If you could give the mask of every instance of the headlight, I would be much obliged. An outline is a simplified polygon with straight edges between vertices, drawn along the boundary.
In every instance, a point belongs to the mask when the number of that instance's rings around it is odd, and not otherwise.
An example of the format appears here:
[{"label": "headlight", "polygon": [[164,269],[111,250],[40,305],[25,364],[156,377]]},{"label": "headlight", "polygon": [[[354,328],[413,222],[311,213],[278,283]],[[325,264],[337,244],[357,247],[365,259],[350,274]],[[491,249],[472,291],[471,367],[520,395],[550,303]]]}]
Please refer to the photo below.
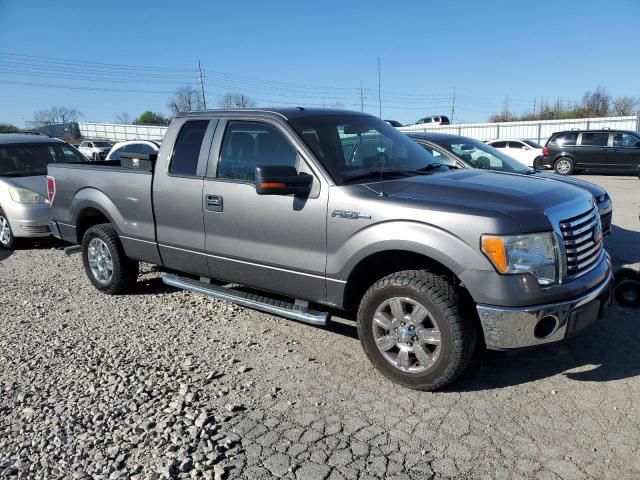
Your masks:
[{"label": "headlight", "polygon": [[503,236],[491,235],[483,235],[481,240],[482,250],[499,272],[505,274],[529,273],[535,276],[540,284],[545,286],[557,283],[558,279],[558,262],[555,235],[551,232]]},{"label": "headlight", "polygon": [[12,200],[18,203],[27,204],[44,204],[49,203],[47,199],[43,196],[30,190],[16,187],[9,187],[9,193]]}]

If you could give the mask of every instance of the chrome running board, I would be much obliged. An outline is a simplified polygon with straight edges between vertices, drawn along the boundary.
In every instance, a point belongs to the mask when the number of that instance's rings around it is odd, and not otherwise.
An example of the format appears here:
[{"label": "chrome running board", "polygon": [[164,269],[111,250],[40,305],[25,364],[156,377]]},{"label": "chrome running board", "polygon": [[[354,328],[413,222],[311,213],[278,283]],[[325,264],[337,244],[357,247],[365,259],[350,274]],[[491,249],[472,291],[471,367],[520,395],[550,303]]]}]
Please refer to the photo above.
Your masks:
[{"label": "chrome running board", "polygon": [[222,287],[189,278],[169,274],[162,277],[164,283],[174,287],[210,296],[246,307],[281,316],[301,322],[318,326],[326,326],[330,317],[330,313],[312,310],[297,304],[279,300],[273,298]]},{"label": "chrome running board", "polygon": [[82,249],[81,245],[75,245],[64,248],[64,253],[68,256],[78,253],[81,253]]}]

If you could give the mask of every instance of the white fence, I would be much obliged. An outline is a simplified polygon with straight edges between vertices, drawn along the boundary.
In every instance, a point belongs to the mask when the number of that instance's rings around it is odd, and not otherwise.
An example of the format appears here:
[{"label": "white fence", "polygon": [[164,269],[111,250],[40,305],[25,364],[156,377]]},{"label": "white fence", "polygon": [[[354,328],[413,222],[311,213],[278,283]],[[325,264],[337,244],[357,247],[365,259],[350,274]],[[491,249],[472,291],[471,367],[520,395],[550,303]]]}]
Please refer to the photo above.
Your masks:
[{"label": "white fence", "polygon": [[[418,132],[423,131],[449,133],[471,137],[480,140],[489,140],[509,138],[533,139],[543,144],[555,131],[575,129],[594,129],[603,128],[633,130],[640,130],[640,118],[635,116],[623,116],[619,117],[608,117],[562,120],[528,121],[489,123],[458,124],[441,126],[436,126],[424,124],[401,127],[400,130]],[[118,141],[142,139],[147,140],[158,140],[163,139],[168,127],[154,126],[78,122],[78,126],[82,137],[88,139],[103,139],[113,141]]]},{"label": "white fence", "polygon": [[167,131],[167,127],[159,126],[133,125],[104,123],[98,123],[78,122],[78,127],[83,138],[88,139],[101,139],[113,141],[138,140],[161,140]]},{"label": "white fence", "polygon": [[480,140],[489,140],[511,138],[531,139],[543,144],[555,131],[578,129],[596,129],[603,128],[633,130],[640,130],[640,118],[635,116],[622,116],[620,117],[606,117],[562,120],[528,121],[489,123],[457,124],[452,125],[436,126],[424,124],[402,127],[398,129],[407,132],[423,132],[421,131],[448,133],[470,137]]}]

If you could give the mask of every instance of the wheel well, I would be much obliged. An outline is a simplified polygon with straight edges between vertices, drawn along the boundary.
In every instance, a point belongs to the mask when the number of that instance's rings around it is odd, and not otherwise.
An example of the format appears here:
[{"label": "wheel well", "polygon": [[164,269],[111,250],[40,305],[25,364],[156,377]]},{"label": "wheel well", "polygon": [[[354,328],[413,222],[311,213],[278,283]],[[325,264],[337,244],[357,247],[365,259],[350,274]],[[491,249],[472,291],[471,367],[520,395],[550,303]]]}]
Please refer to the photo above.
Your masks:
[{"label": "wheel well", "polygon": [[76,229],[77,243],[81,244],[85,232],[91,227],[98,224],[106,223],[110,223],[110,220],[99,210],[90,207],[83,210],[78,217],[76,224]]},{"label": "wheel well", "polygon": [[454,273],[441,263],[421,254],[399,250],[391,250],[373,254],[360,261],[352,271],[346,283],[343,305],[347,310],[356,308],[367,289],[378,280],[392,273],[403,270],[420,269],[425,269],[437,275],[446,277],[456,285],[461,283]]}]

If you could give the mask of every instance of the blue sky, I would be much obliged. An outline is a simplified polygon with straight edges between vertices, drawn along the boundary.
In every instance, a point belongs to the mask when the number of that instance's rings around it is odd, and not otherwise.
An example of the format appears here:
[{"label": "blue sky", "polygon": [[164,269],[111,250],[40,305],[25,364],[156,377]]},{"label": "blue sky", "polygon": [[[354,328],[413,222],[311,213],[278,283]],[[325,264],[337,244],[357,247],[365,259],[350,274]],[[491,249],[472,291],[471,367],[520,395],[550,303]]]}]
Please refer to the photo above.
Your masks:
[{"label": "blue sky", "polygon": [[242,92],[257,100],[259,106],[285,104],[330,106],[336,102],[360,110],[359,87],[364,85],[366,110],[377,114],[377,56],[382,60],[382,116],[409,123],[424,115],[450,114],[453,89],[457,90],[454,121],[485,121],[490,114],[498,112],[508,94],[512,112],[530,111],[536,98],[579,100],[584,92],[601,85],[615,95],[640,96],[640,63],[636,54],[640,28],[640,0],[583,1],[488,1],[468,0],[446,1],[272,1],[217,2],[213,1],[89,1],[40,2],[28,0],[0,0],[0,121],[23,126],[36,110],[59,104],[80,109],[86,121],[113,121],[121,111],[135,116],[147,109],[166,113],[169,93],[182,84],[197,85],[196,68],[199,59],[204,70],[208,105],[212,106],[224,92]]}]

